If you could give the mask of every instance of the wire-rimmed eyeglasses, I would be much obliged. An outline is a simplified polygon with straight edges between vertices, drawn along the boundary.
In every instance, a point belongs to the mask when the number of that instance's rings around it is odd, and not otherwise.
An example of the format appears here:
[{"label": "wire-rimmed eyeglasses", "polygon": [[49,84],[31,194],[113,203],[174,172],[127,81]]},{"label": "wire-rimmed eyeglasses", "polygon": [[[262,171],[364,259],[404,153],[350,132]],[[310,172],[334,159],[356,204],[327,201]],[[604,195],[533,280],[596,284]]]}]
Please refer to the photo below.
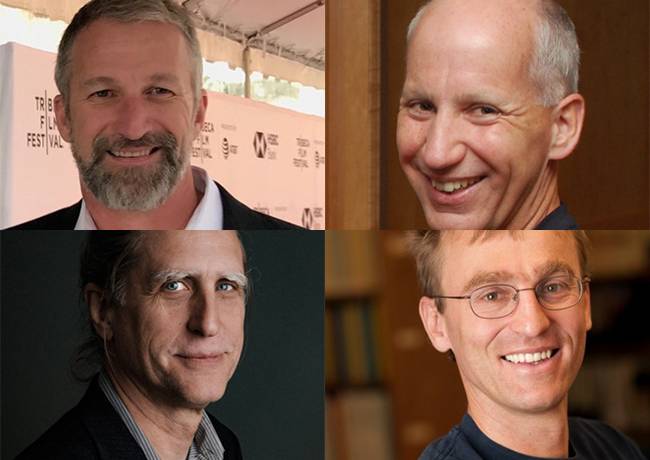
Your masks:
[{"label": "wire-rimmed eyeglasses", "polygon": [[535,296],[542,307],[549,310],[561,310],[571,308],[581,301],[584,291],[584,285],[591,281],[589,277],[580,278],[570,275],[555,275],[542,279],[534,288],[523,288],[519,289],[511,285],[505,284],[492,284],[479,287],[473,290],[469,295],[461,296],[453,296],[433,295],[429,297],[436,299],[468,299],[473,313],[480,318],[489,319],[498,319],[509,315],[514,312],[518,304],[520,292],[530,290],[535,292]]}]

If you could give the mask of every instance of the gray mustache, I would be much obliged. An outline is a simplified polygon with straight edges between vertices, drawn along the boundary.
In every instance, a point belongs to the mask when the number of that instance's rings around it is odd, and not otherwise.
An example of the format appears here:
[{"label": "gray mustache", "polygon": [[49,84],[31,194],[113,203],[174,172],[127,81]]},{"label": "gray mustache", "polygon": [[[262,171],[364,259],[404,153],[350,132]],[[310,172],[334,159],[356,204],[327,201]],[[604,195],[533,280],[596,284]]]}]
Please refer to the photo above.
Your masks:
[{"label": "gray mustache", "polygon": [[125,148],[158,147],[170,151],[176,151],[178,147],[177,138],[170,133],[159,132],[157,133],[147,133],[135,140],[119,135],[110,140],[108,137],[100,137],[96,138],[93,144],[93,150],[96,155],[101,154],[109,150],[111,151],[118,150]]}]

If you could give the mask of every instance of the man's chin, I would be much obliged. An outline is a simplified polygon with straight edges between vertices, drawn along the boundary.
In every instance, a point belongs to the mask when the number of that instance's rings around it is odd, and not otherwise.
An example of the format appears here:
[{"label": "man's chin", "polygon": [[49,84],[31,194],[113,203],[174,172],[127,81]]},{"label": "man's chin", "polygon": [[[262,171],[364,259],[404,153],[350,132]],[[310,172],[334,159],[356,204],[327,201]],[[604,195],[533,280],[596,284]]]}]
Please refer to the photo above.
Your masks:
[{"label": "man's chin", "polygon": [[226,385],[216,384],[212,382],[209,386],[205,385],[201,386],[197,385],[191,385],[183,389],[181,393],[184,405],[189,408],[200,410],[204,408],[211,403],[219,400],[225,395]]},{"label": "man's chin", "polygon": [[91,162],[85,162],[72,150],[83,184],[102,205],[111,210],[129,212],[149,212],[159,207],[171,196],[184,175],[191,169],[189,158],[170,151],[159,151],[155,153],[158,161],[124,167],[114,163],[104,156],[96,156]]},{"label": "man's chin", "polygon": [[84,176],[84,182],[87,188],[95,197],[100,202],[108,209],[119,211],[136,212],[146,212],[160,207],[173,193],[181,178],[181,172],[173,171],[163,174],[158,171],[142,171],[130,170],[125,173],[112,174],[104,171],[100,174]]},{"label": "man's chin", "polygon": [[102,205],[111,210],[129,212],[148,212],[161,206],[169,197],[172,190],[154,193],[150,190],[126,190],[122,189],[116,190],[91,190],[93,194]]},{"label": "man's chin", "polygon": [[428,225],[431,229],[441,230],[448,229],[486,229],[491,228],[491,222],[483,216],[473,212],[460,213],[452,212],[440,212],[429,208],[425,213],[426,220]]}]

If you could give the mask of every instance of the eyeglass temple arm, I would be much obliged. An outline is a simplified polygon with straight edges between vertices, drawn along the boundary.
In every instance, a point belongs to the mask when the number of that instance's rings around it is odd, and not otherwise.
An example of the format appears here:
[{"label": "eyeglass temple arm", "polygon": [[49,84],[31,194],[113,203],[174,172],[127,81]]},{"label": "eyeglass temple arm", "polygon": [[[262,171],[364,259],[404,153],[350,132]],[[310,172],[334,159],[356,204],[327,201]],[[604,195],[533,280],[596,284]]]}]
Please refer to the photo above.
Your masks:
[{"label": "eyeglass temple arm", "polygon": [[434,295],[430,295],[432,296],[428,296],[428,297],[436,299],[468,299],[472,297],[470,295],[462,296],[450,296]]}]

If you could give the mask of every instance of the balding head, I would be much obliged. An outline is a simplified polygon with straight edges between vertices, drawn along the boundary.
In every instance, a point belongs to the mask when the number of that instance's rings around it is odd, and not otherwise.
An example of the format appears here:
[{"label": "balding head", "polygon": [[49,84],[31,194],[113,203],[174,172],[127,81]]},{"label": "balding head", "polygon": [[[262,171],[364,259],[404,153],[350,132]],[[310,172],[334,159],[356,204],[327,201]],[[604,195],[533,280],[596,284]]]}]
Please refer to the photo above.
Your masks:
[{"label": "balding head", "polygon": [[409,25],[407,35],[409,49],[416,34],[420,36],[435,33],[436,40],[443,38],[470,39],[478,44],[517,48],[512,55],[513,58],[525,58],[525,63],[531,79],[538,89],[540,101],[544,106],[553,106],[567,95],[578,91],[580,53],[574,24],[564,9],[553,0],[430,0],[418,12]]},{"label": "balding head", "polygon": [[[577,75],[577,47],[571,22],[559,7],[547,0],[432,0],[420,13],[412,26],[407,52],[406,74],[400,101],[396,137],[401,166],[419,199],[429,226],[434,229],[458,229],[535,228],[560,205],[557,183],[557,162],[571,154],[578,142],[584,117],[584,99],[574,92]],[[576,52],[568,53],[566,43],[574,43]]]}]

